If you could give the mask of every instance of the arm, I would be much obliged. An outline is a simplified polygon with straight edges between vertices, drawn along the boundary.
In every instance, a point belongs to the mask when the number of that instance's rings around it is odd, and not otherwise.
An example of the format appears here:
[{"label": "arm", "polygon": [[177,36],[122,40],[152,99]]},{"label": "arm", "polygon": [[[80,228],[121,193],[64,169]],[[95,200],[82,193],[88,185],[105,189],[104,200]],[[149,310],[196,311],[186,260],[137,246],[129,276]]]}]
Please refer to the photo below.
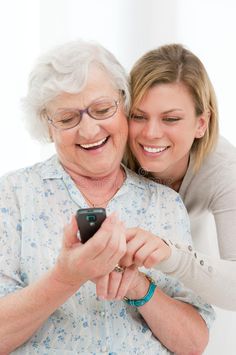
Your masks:
[{"label": "arm", "polygon": [[[209,338],[207,326],[195,307],[187,303],[182,302],[167,295],[161,289],[157,287],[152,298],[144,305],[138,308],[139,311],[154,334],[167,349],[177,354],[199,354],[203,353]],[[126,295],[129,299],[138,299],[143,297],[147,292],[149,285],[149,283],[146,278],[141,275],[138,280],[139,280]]]},{"label": "arm", "polygon": [[[133,262],[139,266],[151,267],[155,258],[159,262],[169,256],[170,252],[170,249],[165,242],[151,233],[138,228],[133,228],[128,231],[127,236],[127,252],[120,262],[120,264],[128,266]],[[200,299],[189,290],[185,289],[176,279],[166,277],[162,274],[157,272],[155,277],[159,288],[163,292],[165,297],[170,296],[170,309],[172,312],[172,305],[181,301],[185,302],[183,306],[181,302],[181,306],[185,307],[187,302],[189,303],[188,307],[199,316],[198,312],[199,312],[208,325],[208,320],[212,319],[212,308],[208,305],[202,303]],[[166,230],[160,228],[161,234],[165,235],[165,237],[179,239],[182,243],[185,241],[190,243],[188,221],[186,211],[179,197],[175,195],[173,205],[166,209],[169,214],[161,216],[159,210],[159,220],[161,217],[164,222],[166,219],[171,227]],[[198,344],[200,352],[206,344],[205,333],[207,330],[206,325],[200,316],[199,318],[203,323],[194,322],[194,326],[203,328],[202,338],[200,335]],[[183,344],[188,348],[184,334],[187,328],[183,325],[183,333],[178,335],[181,341],[178,345],[182,348]],[[182,313],[185,320],[184,323],[189,325],[189,330],[191,330],[191,320],[194,319],[190,313]],[[157,334],[155,329],[153,328],[151,319],[145,318],[154,333]],[[154,316],[154,321],[158,318],[158,314],[151,310],[150,314]],[[179,330],[175,328],[178,324],[174,323],[173,334]],[[165,328],[165,320],[163,319],[163,329],[168,332],[168,327]],[[190,316],[190,323],[186,322],[186,317]],[[197,330],[195,329],[190,335],[191,338]],[[180,313],[176,312],[176,316],[179,317]],[[164,345],[171,347],[171,344],[166,344]],[[154,325],[158,328],[157,321]],[[166,340],[162,338],[163,343]],[[180,351],[179,347],[176,351]],[[172,208],[175,204],[175,209]],[[165,334],[168,338],[168,333]]]},{"label": "arm", "polygon": [[[205,168],[199,179],[205,177],[209,178],[209,184],[205,184],[208,191],[205,190],[207,200],[209,204],[207,206],[208,210],[213,214],[216,226],[217,237],[220,256],[222,259],[231,260],[236,260],[236,242],[235,238],[236,232],[236,149],[228,144],[221,148],[221,150],[218,156],[222,156],[221,161],[219,157],[212,161],[209,156],[209,163],[211,160],[211,165],[206,164]],[[209,170],[208,175],[207,174],[207,169]]]},{"label": "arm", "polygon": [[2,355],[12,351],[29,339],[32,335],[54,311],[88,280],[111,272],[119,260],[126,250],[125,244],[124,229],[114,216],[111,216],[106,219],[101,228],[91,240],[83,245],[78,240],[76,235],[78,230],[75,219],[65,230],[65,234],[62,249],[55,265],[52,270],[46,273],[40,280],[33,284],[28,286],[21,290],[1,298],[0,303],[0,339]]},{"label": "arm", "polygon": [[197,252],[190,246],[179,244],[169,244],[172,250],[171,255],[167,260],[152,266],[169,275],[177,278],[183,282],[186,286],[190,288],[207,302],[228,310],[236,311],[236,262],[213,258]]},{"label": "arm", "polygon": [[[144,305],[138,308],[140,313],[153,333],[161,342],[166,348],[177,354],[201,354],[205,348],[208,342],[208,330],[204,321],[196,309],[192,305],[185,303],[173,298],[157,287],[151,299]],[[150,282],[143,273],[140,273],[136,267],[133,265],[125,269],[123,274],[112,271],[109,276],[102,277],[96,280],[97,292],[98,296],[111,300],[113,299],[122,300],[124,296],[130,299],[139,299],[144,297],[149,289]],[[175,288],[174,284],[170,287]]]},{"label": "arm", "polygon": [[[197,205],[202,206],[201,209],[207,209],[213,214],[216,226],[218,245],[221,258],[204,255],[181,243],[170,245],[172,250],[170,259],[162,263],[157,262],[156,267],[162,271],[170,275],[178,278],[208,302],[225,309],[236,311],[236,244],[235,240],[236,230],[236,169],[235,148],[232,152],[232,147],[228,145],[222,148],[218,154],[210,155],[205,164],[200,171],[194,178],[189,186],[187,195],[185,196],[187,207]],[[202,190],[196,189],[196,185],[202,187]],[[199,238],[198,231],[194,237]],[[204,228],[200,228],[201,232]]]},{"label": "arm", "polygon": [[[178,279],[185,284],[186,287],[190,288],[207,302],[216,306],[229,310],[236,310],[236,262],[213,258],[195,251],[191,245],[178,243],[174,243],[168,240],[164,240],[147,232],[142,232],[138,237],[137,241],[133,240],[133,236],[139,231],[135,227],[127,231],[126,237],[128,242],[126,255],[121,260],[121,265],[130,266],[133,262],[138,266],[144,266],[147,268],[153,268]],[[227,294],[225,291],[227,288]]]},{"label": "arm", "polygon": [[[5,355],[14,350],[28,340],[50,315],[74,293],[77,289],[60,282],[55,277],[53,270],[43,276],[39,281],[14,293],[7,295],[0,299],[0,340],[1,346],[0,355]],[[79,288],[83,283],[78,280],[77,288]]]}]

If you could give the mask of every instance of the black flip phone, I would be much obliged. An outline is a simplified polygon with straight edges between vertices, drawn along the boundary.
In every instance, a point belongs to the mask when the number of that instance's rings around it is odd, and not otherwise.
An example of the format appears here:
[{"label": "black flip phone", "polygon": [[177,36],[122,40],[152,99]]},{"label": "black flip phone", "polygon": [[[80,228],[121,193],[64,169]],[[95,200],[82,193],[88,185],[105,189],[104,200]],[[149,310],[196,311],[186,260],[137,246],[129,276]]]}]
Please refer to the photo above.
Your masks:
[{"label": "black flip phone", "polygon": [[104,208],[88,208],[84,209],[81,209],[77,210],[76,217],[77,222],[80,234],[80,238],[82,243],[84,243],[94,235],[100,227],[103,221],[105,220],[106,216],[106,212]]}]

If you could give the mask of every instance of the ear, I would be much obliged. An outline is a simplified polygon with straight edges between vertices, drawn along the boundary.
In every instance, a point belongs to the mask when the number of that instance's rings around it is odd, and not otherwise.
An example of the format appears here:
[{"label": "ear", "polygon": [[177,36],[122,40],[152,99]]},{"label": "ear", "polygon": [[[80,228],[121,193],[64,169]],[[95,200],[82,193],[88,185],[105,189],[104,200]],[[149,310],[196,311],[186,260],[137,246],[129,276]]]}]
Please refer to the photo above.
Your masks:
[{"label": "ear", "polygon": [[51,126],[48,124],[48,130],[50,142],[54,142],[52,130]]},{"label": "ear", "polygon": [[40,118],[47,127],[48,132],[48,136],[49,142],[53,142],[54,141],[53,138],[52,128],[47,119],[46,109],[43,109],[41,113],[40,114]]},{"label": "ear", "polygon": [[197,117],[197,125],[195,134],[195,138],[202,138],[204,135],[208,127],[210,116],[210,111],[209,111],[204,112],[204,113]]}]

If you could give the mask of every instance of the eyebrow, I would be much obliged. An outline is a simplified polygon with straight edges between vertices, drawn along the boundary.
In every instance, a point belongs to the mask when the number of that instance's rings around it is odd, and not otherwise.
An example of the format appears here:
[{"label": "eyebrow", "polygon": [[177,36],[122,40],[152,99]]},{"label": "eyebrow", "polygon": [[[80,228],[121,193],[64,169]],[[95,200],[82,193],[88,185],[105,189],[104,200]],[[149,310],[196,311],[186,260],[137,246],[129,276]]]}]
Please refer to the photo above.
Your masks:
[{"label": "eyebrow", "polygon": [[[185,112],[180,108],[173,108],[171,109],[163,112],[160,114],[166,114],[171,113],[175,111]],[[141,113],[146,113],[146,112],[138,108],[135,108],[135,110],[140,112]]]},{"label": "eyebrow", "polygon": [[[114,99],[116,102],[119,98],[117,100],[110,96],[108,96],[102,95],[104,96],[100,96],[92,100],[87,106],[88,108],[91,104],[99,102],[106,99]],[[59,107],[56,111],[56,112],[58,111],[75,110],[79,110],[79,108],[67,107]]]},{"label": "eyebrow", "polygon": [[171,113],[175,111],[179,111],[183,112],[183,110],[179,108],[172,108],[172,109],[162,112],[162,114],[166,114]]}]

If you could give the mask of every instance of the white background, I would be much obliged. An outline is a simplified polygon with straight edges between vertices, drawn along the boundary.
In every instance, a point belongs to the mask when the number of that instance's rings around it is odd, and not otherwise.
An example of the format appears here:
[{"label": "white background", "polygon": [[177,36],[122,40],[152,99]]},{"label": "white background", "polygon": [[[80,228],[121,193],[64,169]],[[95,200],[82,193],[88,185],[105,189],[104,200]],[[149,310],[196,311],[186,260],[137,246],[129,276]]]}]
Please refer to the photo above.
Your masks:
[{"label": "white background", "polygon": [[[182,43],[200,57],[207,69],[216,90],[219,105],[221,133],[236,146],[235,126],[236,114],[235,104],[236,98],[235,86],[236,75],[236,2],[232,0],[102,0],[0,0],[0,43],[1,47],[0,64],[1,127],[0,134],[0,175],[8,171],[34,163],[50,155],[53,151],[52,146],[43,146],[32,140],[25,130],[21,120],[20,98],[25,95],[28,75],[37,56],[43,51],[57,44],[73,39],[79,38],[96,40],[112,51],[128,71],[137,58],[146,51],[162,44],[176,42]],[[236,351],[236,313],[217,310],[218,319],[215,323],[211,332],[211,339],[205,354],[212,355],[234,355]]]}]

